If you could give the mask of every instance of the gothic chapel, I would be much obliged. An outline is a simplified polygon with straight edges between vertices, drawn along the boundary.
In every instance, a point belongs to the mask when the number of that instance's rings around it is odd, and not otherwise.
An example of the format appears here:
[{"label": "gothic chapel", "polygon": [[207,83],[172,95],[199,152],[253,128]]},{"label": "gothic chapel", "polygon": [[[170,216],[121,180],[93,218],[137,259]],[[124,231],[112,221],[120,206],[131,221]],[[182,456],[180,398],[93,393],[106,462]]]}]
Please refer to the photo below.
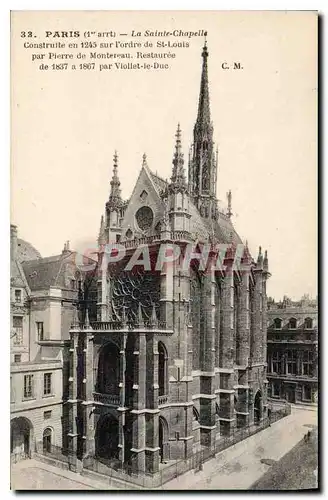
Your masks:
[{"label": "gothic chapel", "polygon": [[[253,260],[246,245],[241,257],[242,267],[237,269],[233,266],[235,249],[243,243],[232,225],[231,192],[228,196],[228,210],[220,209],[216,194],[218,155],[213,139],[213,126],[211,121],[208,76],[208,50],[205,42],[202,52],[202,69],[198,109],[189,156],[187,182],[182,150],[180,125],[177,129],[172,174],[168,183],[152,172],[144,155],[141,170],[130,199],[125,202],[121,197],[118,157],[115,152],[110,192],[100,226],[97,283],[97,319],[86,314],[84,322],[72,326],[71,335],[67,441],[71,452],[81,461],[91,460],[126,466],[137,473],[156,473],[164,462],[187,458],[202,447],[213,447],[218,440],[230,435],[237,429],[260,424],[267,412],[266,343],[266,281],[269,276],[267,253],[263,256],[260,248],[257,260]],[[193,259],[188,267],[182,269],[178,260],[172,265],[148,271],[137,265],[130,271],[126,269],[127,261],[140,245],[147,245],[152,263],[156,260],[162,242],[180,246],[182,256],[187,245],[191,243],[199,249],[210,241],[214,258],[217,245],[227,244],[222,270],[201,271],[198,259]],[[118,241],[126,250],[124,259],[103,266],[105,244]]]}]

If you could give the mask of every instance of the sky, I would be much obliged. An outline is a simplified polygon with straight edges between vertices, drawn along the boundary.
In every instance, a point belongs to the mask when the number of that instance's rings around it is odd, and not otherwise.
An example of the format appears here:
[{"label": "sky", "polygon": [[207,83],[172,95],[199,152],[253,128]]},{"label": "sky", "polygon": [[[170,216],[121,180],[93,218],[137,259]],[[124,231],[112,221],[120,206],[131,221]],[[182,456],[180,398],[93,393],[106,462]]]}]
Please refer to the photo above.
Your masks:
[{"label": "sky", "polygon": [[[177,122],[181,124],[183,149],[187,160],[197,110],[201,69],[202,37],[137,38],[142,44],[147,40],[189,42],[189,47],[141,50],[176,53],[169,70],[43,71],[38,69],[39,61],[32,61],[32,54],[41,52],[24,48],[20,33],[27,28],[37,35],[36,42],[44,41],[44,30],[89,30],[126,32],[130,42],[132,31],[180,29],[186,31],[208,30],[210,99],[215,141],[219,150],[217,196],[225,201],[227,190],[232,190],[233,223],[244,242],[247,238],[251,252],[256,257],[259,245],[268,250],[270,276],[267,294],[279,300],[285,294],[296,300],[307,292],[314,298],[317,294],[317,17],[311,12],[111,12],[17,12],[12,15],[11,188],[11,222],[18,225],[18,236],[30,242],[45,256],[61,253],[65,240],[70,240],[71,248],[82,251],[95,245],[102,213],[109,194],[114,151],[118,150],[120,178],[123,198],[130,196],[141,167],[143,152],[147,154],[149,167],[164,178],[170,178]],[[239,61],[243,70],[223,70],[222,64],[232,65]],[[66,48],[64,52],[77,52]]]}]

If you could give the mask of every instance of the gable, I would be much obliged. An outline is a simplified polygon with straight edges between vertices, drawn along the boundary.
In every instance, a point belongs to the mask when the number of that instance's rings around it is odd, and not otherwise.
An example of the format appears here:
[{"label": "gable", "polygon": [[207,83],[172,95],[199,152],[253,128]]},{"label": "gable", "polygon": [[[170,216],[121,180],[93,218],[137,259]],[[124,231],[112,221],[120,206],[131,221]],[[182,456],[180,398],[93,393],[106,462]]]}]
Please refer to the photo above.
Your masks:
[{"label": "gable", "polygon": [[[164,211],[164,205],[160,197],[160,191],[159,182],[165,182],[150,172],[146,165],[142,167],[129,201],[122,223],[122,239],[139,237],[145,235],[150,235],[156,232],[156,228],[163,217]],[[155,182],[154,176],[159,181]]]}]

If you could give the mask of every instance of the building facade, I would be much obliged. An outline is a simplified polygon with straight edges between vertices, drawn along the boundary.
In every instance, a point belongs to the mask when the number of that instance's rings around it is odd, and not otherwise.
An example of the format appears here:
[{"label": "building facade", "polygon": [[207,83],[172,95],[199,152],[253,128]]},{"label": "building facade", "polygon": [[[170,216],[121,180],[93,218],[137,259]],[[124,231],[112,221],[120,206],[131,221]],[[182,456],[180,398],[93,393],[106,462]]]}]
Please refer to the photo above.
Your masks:
[{"label": "building facade", "polygon": [[11,224],[11,366],[10,370],[11,444],[11,458],[15,461],[32,456],[34,452],[44,448],[50,451],[52,446],[62,447],[67,434],[65,426],[65,409],[62,402],[67,399],[68,375],[68,355],[69,329],[74,318],[79,292],[79,280],[84,280],[83,261],[77,266],[76,253],[70,251],[67,243],[61,255],[43,258],[29,243],[17,238],[17,227]]},{"label": "building facade", "polygon": [[[103,460],[130,466],[134,472],[158,472],[161,463],[189,457],[201,447],[211,447],[224,436],[230,436],[236,428],[246,428],[261,423],[267,412],[266,340],[266,281],[269,276],[267,254],[262,255],[261,248],[255,261],[233,227],[230,192],[226,209],[219,205],[216,195],[218,155],[214,142],[210,111],[208,73],[208,50],[205,43],[202,54],[201,82],[197,116],[189,156],[189,175],[186,181],[180,125],[177,130],[171,180],[167,182],[151,171],[144,154],[141,170],[130,199],[125,202],[121,196],[118,157],[115,152],[110,192],[100,224],[97,287],[97,321],[92,321],[87,315],[83,324],[77,322],[71,330],[69,394],[69,426],[68,441],[71,452],[81,460]],[[160,267],[158,263],[164,247],[168,259]],[[203,256],[207,249],[207,265],[202,265]],[[239,266],[235,265],[239,249]],[[222,266],[214,266],[219,260]],[[107,250],[115,248],[114,254]]]},{"label": "building facade", "polygon": [[274,400],[282,399],[292,403],[313,404],[317,403],[318,385],[318,308],[317,301],[304,296],[300,301],[294,302],[286,297],[280,302],[268,300],[268,331],[267,335],[268,347],[268,379],[269,383],[268,394]]}]

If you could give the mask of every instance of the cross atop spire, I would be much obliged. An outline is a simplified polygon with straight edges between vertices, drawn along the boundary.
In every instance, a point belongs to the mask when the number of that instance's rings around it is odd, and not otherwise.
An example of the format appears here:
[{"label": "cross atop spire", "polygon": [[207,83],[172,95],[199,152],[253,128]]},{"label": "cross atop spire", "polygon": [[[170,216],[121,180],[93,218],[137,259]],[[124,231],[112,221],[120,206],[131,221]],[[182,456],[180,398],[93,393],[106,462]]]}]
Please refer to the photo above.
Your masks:
[{"label": "cross atop spire", "polygon": [[171,180],[172,184],[180,187],[187,188],[184,167],[184,162],[181,144],[181,132],[180,125],[178,122],[177,130],[175,136],[176,138],[175,151],[173,159],[173,166]]},{"label": "cross atop spire", "polygon": [[143,167],[147,167],[148,166],[147,161],[147,157],[146,153],[144,153],[142,159],[142,165]]}]

